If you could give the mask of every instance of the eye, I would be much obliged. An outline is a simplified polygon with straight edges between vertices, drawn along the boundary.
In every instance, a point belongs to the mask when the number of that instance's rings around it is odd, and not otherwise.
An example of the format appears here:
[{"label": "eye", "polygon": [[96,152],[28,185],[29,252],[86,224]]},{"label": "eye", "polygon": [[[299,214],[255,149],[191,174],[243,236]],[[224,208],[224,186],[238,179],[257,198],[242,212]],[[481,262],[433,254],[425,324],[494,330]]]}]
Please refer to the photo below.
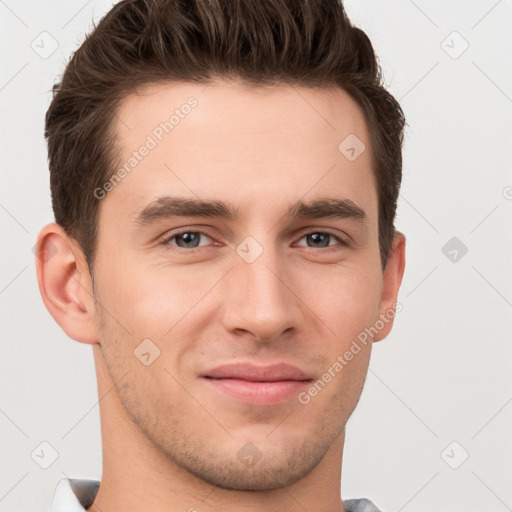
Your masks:
[{"label": "eye", "polygon": [[[342,238],[329,232],[313,231],[303,235],[300,240],[305,239],[307,244],[311,243],[313,245],[307,245],[307,247],[314,248],[320,248],[320,249],[337,245],[346,246],[347,244]],[[332,241],[337,241],[339,244],[331,244]]]},{"label": "eye", "polygon": [[[174,233],[170,236],[166,236],[161,243],[163,246],[173,246],[180,250],[195,249],[203,247],[213,240],[209,235],[201,231],[184,230],[180,232]],[[330,232],[320,231],[312,231],[302,235],[299,241],[306,240],[306,245],[298,243],[298,246],[308,247],[314,249],[325,249],[329,251],[338,249],[349,244],[343,238]],[[201,244],[201,237],[205,242],[205,238],[207,243]]]},{"label": "eye", "polygon": [[[199,247],[199,244],[201,237],[205,237],[210,240],[212,239],[205,233],[198,231],[183,231],[179,233],[175,233],[171,236],[166,238],[162,243],[164,245],[175,245],[180,248],[185,249],[193,249]],[[177,243],[171,243],[174,239]]]}]

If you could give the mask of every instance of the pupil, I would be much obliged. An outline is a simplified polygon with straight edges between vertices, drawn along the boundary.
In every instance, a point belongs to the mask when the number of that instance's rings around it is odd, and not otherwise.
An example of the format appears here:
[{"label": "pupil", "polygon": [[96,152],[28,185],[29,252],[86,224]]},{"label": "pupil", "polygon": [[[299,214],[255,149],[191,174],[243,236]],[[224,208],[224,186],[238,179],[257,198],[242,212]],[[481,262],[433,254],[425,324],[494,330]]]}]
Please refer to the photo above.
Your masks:
[{"label": "pupil", "polygon": [[188,232],[190,233],[181,233],[183,234],[177,236],[177,241],[179,246],[181,246],[179,242],[180,239],[184,239],[183,240],[185,244],[185,247],[190,247],[190,243],[194,247],[196,247],[199,239],[199,237],[197,233],[192,233]]},{"label": "pupil", "polygon": [[330,234],[314,233],[310,235],[308,235],[313,241],[318,242],[321,238],[322,242],[320,246],[321,247],[327,247],[329,244],[328,245],[329,239]]}]

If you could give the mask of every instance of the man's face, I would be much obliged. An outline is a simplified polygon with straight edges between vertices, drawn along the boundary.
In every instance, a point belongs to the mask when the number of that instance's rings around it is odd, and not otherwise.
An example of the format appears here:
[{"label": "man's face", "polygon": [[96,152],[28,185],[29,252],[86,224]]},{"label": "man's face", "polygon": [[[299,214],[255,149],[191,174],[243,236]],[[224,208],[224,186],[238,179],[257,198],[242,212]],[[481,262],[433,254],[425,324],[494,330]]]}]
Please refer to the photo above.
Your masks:
[{"label": "man's face", "polygon": [[[369,136],[360,107],[342,90],[319,91],[282,85],[272,89],[251,89],[219,82],[208,86],[187,83],[154,85],[125,98],[115,120],[119,147],[118,169],[127,164],[120,180],[101,201],[95,284],[98,338],[113,383],[121,380],[117,393],[127,415],[161,453],[191,473],[221,487],[241,489],[268,489],[290,484],[311,471],[339,437],[361,394],[372,346],[364,343],[350,361],[335,366],[361,332],[374,325],[382,312],[383,277],[378,246],[378,201],[371,163]],[[208,215],[175,215],[164,197],[225,203],[234,216]],[[326,199],[341,214],[329,216],[322,208],[288,211],[300,200],[306,204]],[[268,373],[265,367],[284,364],[294,366],[304,374],[283,373],[282,365]],[[354,134],[367,148],[355,159],[362,146],[354,146]],[[225,365],[236,365],[219,374],[218,368]],[[352,134],[348,148],[339,144]],[[320,380],[316,393],[310,389]],[[330,369],[331,378],[322,377]]]}]

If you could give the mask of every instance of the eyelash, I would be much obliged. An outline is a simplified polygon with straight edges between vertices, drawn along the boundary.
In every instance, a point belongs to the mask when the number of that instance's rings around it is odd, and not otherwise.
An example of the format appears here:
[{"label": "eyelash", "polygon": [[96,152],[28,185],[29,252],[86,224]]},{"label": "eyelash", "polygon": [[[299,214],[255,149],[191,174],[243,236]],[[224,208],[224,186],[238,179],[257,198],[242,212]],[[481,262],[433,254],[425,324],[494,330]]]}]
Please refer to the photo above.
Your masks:
[{"label": "eyelash", "polygon": [[[183,253],[191,253],[192,251],[200,249],[205,247],[197,247],[188,249],[179,247],[176,245],[170,244],[170,241],[176,237],[186,233],[191,233],[203,235],[213,240],[215,239],[207,233],[203,231],[188,229],[184,229],[164,238],[160,244],[167,248],[171,247],[178,252]],[[346,247],[349,245],[346,240],[335,234],[329,231],[313,230],[301,234],[299,240],[301,240],[305,237],[312,234],[321,234],[328,235],[336,239],[339,243],[339,245],[315,248],[313,247],[305,247],[307,248],[323,252],[330,252],[338,250],[342,247]]]}]

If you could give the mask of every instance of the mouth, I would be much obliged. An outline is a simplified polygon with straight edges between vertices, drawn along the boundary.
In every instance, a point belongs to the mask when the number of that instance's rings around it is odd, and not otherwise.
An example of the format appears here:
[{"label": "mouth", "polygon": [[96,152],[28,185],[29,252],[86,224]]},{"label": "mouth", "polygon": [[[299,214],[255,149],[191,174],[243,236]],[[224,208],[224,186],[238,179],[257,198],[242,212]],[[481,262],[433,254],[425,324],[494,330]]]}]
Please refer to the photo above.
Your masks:
[{"label": "mouth", "polygon": [[259,405],[272,405],[287,401],[295,397],[314,380],[297,367],[283,363],[267,366],[258,366],[247,363],[238,363],[220,366],[208,371],[201,376],[209,387],[216,392],[243,402]]}]

